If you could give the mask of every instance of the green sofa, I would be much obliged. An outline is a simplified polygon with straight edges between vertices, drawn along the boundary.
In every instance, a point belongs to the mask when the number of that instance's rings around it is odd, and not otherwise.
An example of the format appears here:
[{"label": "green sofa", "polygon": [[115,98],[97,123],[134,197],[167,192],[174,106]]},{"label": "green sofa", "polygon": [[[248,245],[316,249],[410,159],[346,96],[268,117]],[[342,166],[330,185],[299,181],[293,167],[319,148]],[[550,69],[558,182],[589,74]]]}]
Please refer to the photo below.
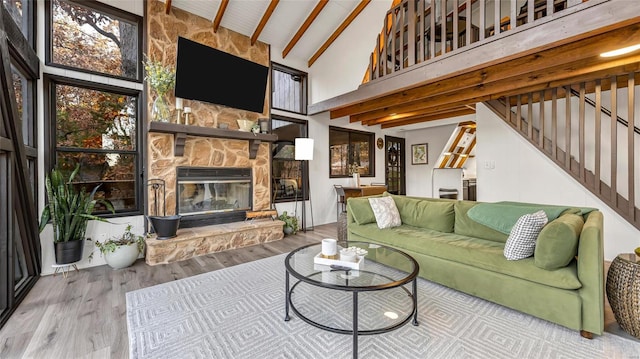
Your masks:
[{"label": "green sofa", "polygon": [[[536,254],[532,257],[511,262],[505,258],[503,252],[508,235],[472,220],[468,215],[468,211],[480,202],[410,197],[390,195],[394,200],[403,224],[394,228],[379,229],[367,197],[349,198],[347,206],[347,240],[378,243],[400,249],[415,258],[420,266],[419,275],[428,280],[579,331],[583,337],[591,338],[593,334],[602,334],[604,325],[603,217],[601,212],[594,210],[583,216],[564,213],[546,225],[537,240]],[[550,263],[557,262],[556,252],[569,252],[568,264],[558,268],[548,269]],[[377,261],[406,270],[401,264],[392,262],[384,258],[373,258]],[[554,243],[552,247],[543,248],[541,237],[545,233],[545,243]]]}]

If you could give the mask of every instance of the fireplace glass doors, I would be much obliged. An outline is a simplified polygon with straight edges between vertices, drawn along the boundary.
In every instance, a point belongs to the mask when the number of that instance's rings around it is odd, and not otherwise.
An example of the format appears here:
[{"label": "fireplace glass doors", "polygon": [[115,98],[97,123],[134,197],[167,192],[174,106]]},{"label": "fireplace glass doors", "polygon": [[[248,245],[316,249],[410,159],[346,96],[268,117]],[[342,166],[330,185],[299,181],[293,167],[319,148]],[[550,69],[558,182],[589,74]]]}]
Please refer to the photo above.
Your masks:
[{"label": "fireplace glass doors", "polygon": [[251,169],[239,168],[199,168],[190,167],[186,168],[178,168],[177,194],[178,192],[177,213],[182,216],[180,228],[226,223],[244,220],[247,210],[251,210],[252,204],[252,180]]}]

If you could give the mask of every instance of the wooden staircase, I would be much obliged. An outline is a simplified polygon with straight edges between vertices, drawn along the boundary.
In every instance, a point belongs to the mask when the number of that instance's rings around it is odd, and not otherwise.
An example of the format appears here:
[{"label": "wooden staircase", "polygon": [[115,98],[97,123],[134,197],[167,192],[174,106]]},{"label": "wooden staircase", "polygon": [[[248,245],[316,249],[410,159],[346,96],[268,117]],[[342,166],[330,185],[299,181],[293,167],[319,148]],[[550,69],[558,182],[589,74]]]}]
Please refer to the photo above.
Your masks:
[{"label": "wooden staircase", "polygon": [[636,206],[639,202],[636,192],[640,170],[636,156],[640,151],[640,130],[635,124],[640,122],[635,114],[635,105],[640,104],[635,95],[635,84],[640,78],[639,71],[598,80],[568,85],[540,91],[511,96],[485,102],[488,107],[534,146],[636,228],[640,229],[640,209]]}]

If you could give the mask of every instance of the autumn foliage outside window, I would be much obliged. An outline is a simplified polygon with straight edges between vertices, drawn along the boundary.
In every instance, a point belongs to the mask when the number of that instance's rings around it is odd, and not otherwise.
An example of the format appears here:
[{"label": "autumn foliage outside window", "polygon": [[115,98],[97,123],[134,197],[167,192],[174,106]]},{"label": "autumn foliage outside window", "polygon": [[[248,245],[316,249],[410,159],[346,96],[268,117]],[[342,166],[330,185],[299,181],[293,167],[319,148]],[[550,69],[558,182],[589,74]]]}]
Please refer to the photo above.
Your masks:
[{"label": "autumn foliage outside window", "polygon": [[[62,0],[48,0],[48,64],[68,68],[71,77],[45,76],[45,86],[49,93],[49,117],[51,136],[51,167],[55,164],[63,171],[72,171],[76,164],[80,163],[80,171],[75,179],[77,186],[90,190],[100,184],[96,197],[110,200],[117,212],[132,212],[140,210],[140,197],[141,189],[140,172],[141,150],[138,145],[140,118],[140,91],[134,88],[141,79],[140,43],[141,35],[141,18],[96,2],[78,2]],[[74,76],[75,72],[89,72],[132,80],[131,89],[116,87],[100,82],[81,80]]]}]

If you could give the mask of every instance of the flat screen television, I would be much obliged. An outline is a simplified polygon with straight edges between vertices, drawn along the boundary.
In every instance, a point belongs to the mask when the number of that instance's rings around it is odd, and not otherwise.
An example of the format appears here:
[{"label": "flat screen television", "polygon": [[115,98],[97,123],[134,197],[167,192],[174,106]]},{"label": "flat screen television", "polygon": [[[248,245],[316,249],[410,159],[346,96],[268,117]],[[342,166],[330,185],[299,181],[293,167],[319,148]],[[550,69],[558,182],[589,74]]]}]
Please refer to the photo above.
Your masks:
[{"label": "flat screen television", "polygon": [[187,39],[179,37],[177,54],[176,75],[175,96],[181,98],[201,101],[259,113],[263,113],[269,67],[267,67]]}]

